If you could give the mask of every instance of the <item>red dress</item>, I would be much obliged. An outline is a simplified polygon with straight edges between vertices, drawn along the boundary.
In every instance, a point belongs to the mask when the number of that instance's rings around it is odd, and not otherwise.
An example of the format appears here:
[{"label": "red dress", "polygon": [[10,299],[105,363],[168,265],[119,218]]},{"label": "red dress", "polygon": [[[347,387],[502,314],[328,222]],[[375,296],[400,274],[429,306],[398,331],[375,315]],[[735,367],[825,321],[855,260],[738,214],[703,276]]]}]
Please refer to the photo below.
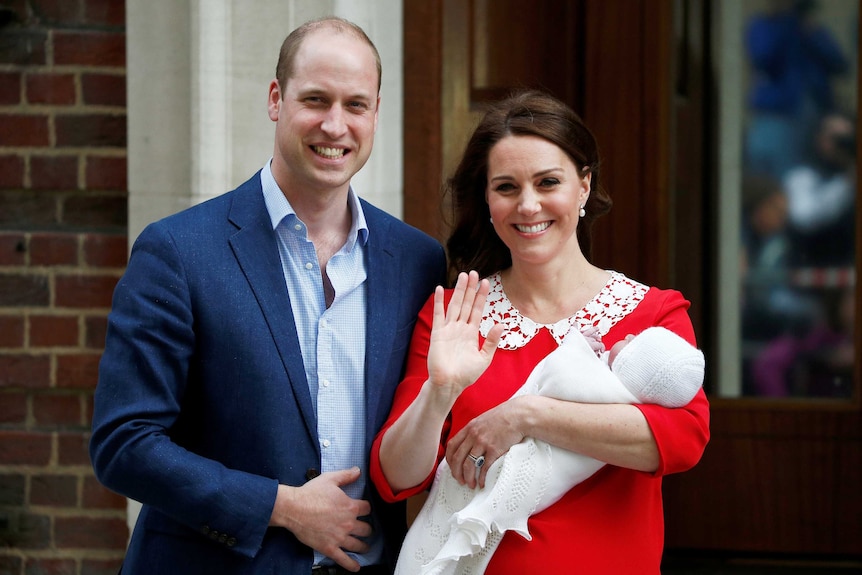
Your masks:
[{"label": "red dress", "polygon": [[[656,439],[660,458],[659,469],[651,474],[608,465],[567,493],[561,500],[528,520],[531,542],[510,531],[505,535],[485,572],[490,575],[521,575],[546,569],[571,574],[632,575],[658,575],[663,548],[664,532],[661,486],[662,475],[688,470],[700,459],[709,437],[709,406],[702,389],[689,405],[675,410],[654,405],[639,405]],[[573,316],[546,327],[521,316],[504,295],[498,276],[491,276],[492,290],[485,308],[481,333],[486,334],[493,323],[506,323],[507,331],[488,370],[462,393],[454,405],[442,433],[438,461],[444,456],[446,441],[474,417],[508,399],[527,378],[535,365],[558,346],[569,329],[597,325],[607,349],[629,334],[636,334],[650,326],[664,326],[695,345],[694,333],[687,311],[689,304],[678,291],[649,288],[613,271],[611,280],[591,302]],[[430,488],[434,473],[413,489],[393,493],[382,472],[379,459],[380,437],[415,399],[426,377],[433,302],[432,298],[421,311],[413,336],[405,376],[396,393],[390,416],[372,447],[370,477],[383,497],[389,501],[402,500]]]}]

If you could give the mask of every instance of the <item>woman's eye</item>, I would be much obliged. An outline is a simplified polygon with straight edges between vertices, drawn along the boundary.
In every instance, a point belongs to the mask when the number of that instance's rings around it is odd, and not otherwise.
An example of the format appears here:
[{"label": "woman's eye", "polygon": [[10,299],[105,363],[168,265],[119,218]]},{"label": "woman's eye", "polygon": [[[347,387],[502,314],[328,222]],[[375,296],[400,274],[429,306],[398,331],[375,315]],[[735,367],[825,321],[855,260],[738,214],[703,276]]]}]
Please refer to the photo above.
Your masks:
[{"label": "woman's eye", "polygon": [[495,191],[502,193],[507,192],[514,190],[514,186],[510,183],[501,183],[495,187]]},{"label": "woman's eye", "polygon": [[559,180],[555,178],[543,178],[540,183],[540,187],[546,188],[549,187],[553,187],[559,185]]}]

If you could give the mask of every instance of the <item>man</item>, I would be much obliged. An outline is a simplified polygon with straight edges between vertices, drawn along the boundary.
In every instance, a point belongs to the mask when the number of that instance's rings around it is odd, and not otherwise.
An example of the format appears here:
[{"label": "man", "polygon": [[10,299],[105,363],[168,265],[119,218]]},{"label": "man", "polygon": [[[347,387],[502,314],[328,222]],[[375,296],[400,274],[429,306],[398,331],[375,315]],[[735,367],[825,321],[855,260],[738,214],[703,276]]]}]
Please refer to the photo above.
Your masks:
[{"label": "man", "polygon": [[276,125],[274,155],[261,171],[235,190],[149,226],[136,241],[126,273],[116,288],[95,398],[91,455],[96,475],[109,488],[144,503],[122,568],[123,574],[271,574],[390,573],[405,530],[404,509],[382,503],[366,478],[370,444],[389,412],[418,310],[445,274],[445,256],[438,242],[357,198],[349,182],[370,156],[378,115],[381,60],[363,30],[342,19],[327,18],[302,25],[285,39],[269,92],[268,113]]}]

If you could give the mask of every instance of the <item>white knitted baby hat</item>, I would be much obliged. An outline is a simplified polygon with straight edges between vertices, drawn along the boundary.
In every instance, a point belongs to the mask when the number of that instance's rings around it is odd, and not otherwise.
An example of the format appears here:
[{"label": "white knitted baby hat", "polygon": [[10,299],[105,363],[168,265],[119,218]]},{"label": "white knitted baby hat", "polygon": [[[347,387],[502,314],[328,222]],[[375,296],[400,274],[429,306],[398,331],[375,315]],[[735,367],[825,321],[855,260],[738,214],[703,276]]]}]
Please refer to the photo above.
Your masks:
[{"label": "white knitted baby hat", "polygon": [[703,384],[705,362],[703,353],[678,335],[662,327],[650,327],[634,337],[619,353],[613,361],[612,369],[627,388],[643,403],[659,404],[668,407],[680,407],[689,403]]}]

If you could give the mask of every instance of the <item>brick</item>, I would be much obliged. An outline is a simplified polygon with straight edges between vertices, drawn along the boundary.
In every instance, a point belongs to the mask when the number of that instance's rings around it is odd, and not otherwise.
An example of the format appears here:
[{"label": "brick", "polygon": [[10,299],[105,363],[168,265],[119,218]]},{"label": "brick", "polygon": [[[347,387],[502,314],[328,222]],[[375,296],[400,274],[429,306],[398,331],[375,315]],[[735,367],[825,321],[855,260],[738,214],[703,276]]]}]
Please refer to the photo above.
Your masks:
[{"label": "brick", "polygon": [[29,345],[34,348],[47,347],[71,347],[79,345],[79,324],[77,316],[32,315],[28,318],[29,324]]},{"label": "brick", "polygon": [[126,194],[84,194],[72,196],[65,199],[63,206],[63,224],[81,229],[109,231],[113,230],[118,233],[125,233],[127,229],[128,213],[128,203]]},{"label": "brick", "polygon": [[[21,572],[22,564],[23,562],[21,558],[16,556],[10,556],[0,555],[0,572],[4,575],[15,575]],[[0,532],[3,532],[2,521],[2,515],[0,515]]]},{"label": "brick", "polygon": [[49,394],[35,394],[32,400],[32,407],[33,417],[37,425],[41,428],[69,428],[82,425],[81,408],[81,403],[79,395],[63,395],[51,393]]},{"label": "brick", "polygon": [[21,388],[25,389],[46,388],[50,387],[50,359],[46,356],[39,356],[16,354],[5,354],[0,356],[0,388]]},{"label": "brick", "polygon": [[100,358],[100,354],[75,354],[71,355],[59,355],[56,360],[57,364],[57,387],[64,389],[81,389],[94,390],[98,380],[98,366]]},{"label": "brick", "polygon": [[126,498],[109,490],[100,484],[96,478],[92,476],[84,477],[82,506],[87,509],[111,509],[124,510],[126,507]]},{"label": "brick", "polygon": [[35,190],[78,190],[78,158],[74,156],[32,156],[30,162],[30,176],[31,182],[30,187]]},{"label": "brick", "polygon": [[113,292],[119,279],[117,276],[107,275],[76,275],[58,275],[55,279],[55,306],[75,309],[80,308],[110,308]]},{"label": "brick", "polygon": [[11,513],[5,529],[0,530],[0,547],[16,547],[20,550],[37,549],[47,549],[51,543],[50,517],[46,516],[28,513]]},{"label": "brick", "polygon": [[44,115],[27,115],[26,114],[0,114],[0,146],[11,146],[46,147],[50,144],[48,126],[48,118]]},{"label": "brick", "polygon": [[94,402],[94,393],[90,393],[85,395],[84,408],[84,418],[87,423],[88,429],[92,424]]},{"label": "brick", "polygon": [[52,441],[50,434],[46,433],[16,431],[11,430],[0,430],[0,465],[46,465],[50,462]]},{"label": "brick", "polygon": [[127,191],[127,161],[126,157],[109,157],[89,156],[86,160],[86,170],[85,187],[89,190],[104,190]]},{"label": "brick", "polygon": [[73,65],[111,67],[125,67],[125,34],[113,32],[67,31],[58,31],[53,31],[54,61],[55,65]]},{"label": "brick", "polygon": [[5,232],[0,231],[0,266],[16,266],[24,264],[26,260],[27,245],[26,238],[23,234],[14,232]]},{"label": "brick", "polygon": [[61,0],[31,0],[34,15],[39,19],[40,23],[48,25],[74,25],[81,23],[81,16],[82,12],[79,1]]},{"label": "brick", "polygon": [[75,79],[73,74],[51,73],[27,74],[25,85],[26,89],[26,101],[31,104],[38,104],[62,106],[70,106],[76,103]]},{"label": "brick", "polygon": [[24,186],[24,175],[25,165],[24,158],[20,156],[8,155],[2,155],[0,158],[0,188],[7,189],[22,189]]},{"label": "brick", "polygon": [[116,518],[63,517],[55,517],[55,543],[57,548],[64,549],[107,549],[116,550],[125,548],[128,535],[128,529],[124,519]]},{"label": "brick", "polygon": [[8,106],[21,104],[21,74],[18,72],[0,72],[0,105]]},{"label": "brick", "polygon": [[96,25],[125,28],[125,2],[114,0],[84,0],[84,23],[92,25]]},{"label": "brick", "polygon": [[58,226],[59,218],[58,197],[52,193],[43,193],[35,194],[30,191],[15,191],[0,191],[0,228],[7,230],[30,230],[36,228],[51,228]]},{"label": "brick", "polygon": [[85,318],[85,348],[103,350],[105,346],[107,325],[107,316],[89,316]]},{"label": "brick", "polygon": [[63,265],[72,266],[78,264],[78,238],[77,234],[61,233],[36,233],[30,237],[30,266],[56,266]]},{"label": "brick", "polygon": [[49,302],[49,292],[48,279],[43,276],[9,273],[11,274],[0,274],[0,307],[39,306],[47,306]]},{"label": "brick", "polygon": [[24,575],[76,575],[77,571],[76,560],[69,558],[35,558],[29,557],[26,562]]},{"label": "brick", "polygon": [[125,148],[127,141],[126,115],[122,114],[117,115],[109,114],[86,114],[82,115],[58,115],[55,120],[56,146],[61,147],[96,147]]},{"label": "brick", "polygon": [[65,466],[76,465],[90,465],[88,449],[89,438],[90,434],[87,432],[62,432],[58,434],[58,463]]},{"label": "brick", "polygon": [[31,476],[30,484],[30,505],[39,505],[59,507],[76,507],[78,503],[77,489],[78,477],[73,475],[56,475],[43,474]]},{"label": "brick", "polygon": [[38,66],[47,64],[46,53],[47,32],[43,30],[20,29],[5,27],[0,35],[0,64],[10,64],[22,66]]},{"label": "brick", "polygon": [[0,394],[0,424],[25,424],[28,412],[28,395],[24,393],[8,392]]},{"label": "brick", "polygon": [[112,74],[84,73],[81,78],[83,103],[86,105],[96,105],[107,106],[126,107],[126,75]]},{"label": "brick", "polygon": [[128,240],[126,234],[86,234],[83,240],[83,251],[84,263],[90,267],[124,268],[127,263]]},{"label": "brick", "polygon": [[115,575],[120,572],[123,561],[122,557],[113,559],[102,559],[84,558],[81,562],[81,570],[80,575]]},{"label": "brick", "polygon": [[25,501],[26,484],[25,477],[20,474],[2,474],[0,477],[0,506],[14,506],[19,507],[24,505]]},{"label": "brick", "polygon": [[20,348],[24,346],[24,330],[25,324],[23,316],[12,316],[0,315],[0,348]]},{"label": "brick", "polygon": [[3,0],[1,3],[5,9],[10,11],[9,18],[7,24],[18,23],[25,23],[28,19],[28,7],[27,5],[29,0]]}]

